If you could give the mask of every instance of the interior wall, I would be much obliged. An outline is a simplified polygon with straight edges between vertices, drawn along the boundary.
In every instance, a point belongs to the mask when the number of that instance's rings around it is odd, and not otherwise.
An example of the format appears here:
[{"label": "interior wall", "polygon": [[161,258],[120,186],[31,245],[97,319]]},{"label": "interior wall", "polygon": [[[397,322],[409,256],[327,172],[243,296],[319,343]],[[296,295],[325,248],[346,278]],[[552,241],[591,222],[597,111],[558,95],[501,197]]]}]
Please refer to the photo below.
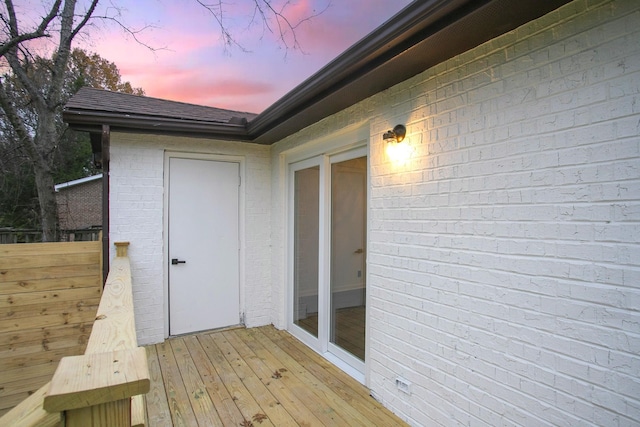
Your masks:
[{"label": "interior wall", "polygon": [[331,181],[331,289],[333,309],[338,309],[365,305],[366,267],[366,222],[367,188],[368,174],[366,156],[342,162],[332,164]]},{"label": "interior wall", "polygon": [[295,320],[305,319],[310,314],[318,314],[318,260],[307,255],[313,253],[317,255],[318,250],[319,232],[318,214],[319,210],[318,190],[319,184],[319,167],[310,167],[296,172],[298,179],[295,186],[294,196],[298,201],[296,215],[299,226],[296,231],[295,245],[297,249],[295,263],[296,267],[294,280],[297,285],[297,294],[293,297],[299,301],[298,312]]}]

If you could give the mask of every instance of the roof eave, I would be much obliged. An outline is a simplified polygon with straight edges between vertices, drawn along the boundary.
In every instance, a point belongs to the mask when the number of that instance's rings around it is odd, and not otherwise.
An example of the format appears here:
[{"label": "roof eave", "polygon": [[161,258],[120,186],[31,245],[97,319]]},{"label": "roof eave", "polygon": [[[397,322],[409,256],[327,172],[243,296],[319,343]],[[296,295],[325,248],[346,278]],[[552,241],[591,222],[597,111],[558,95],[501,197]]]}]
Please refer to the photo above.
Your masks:
[{"label": "roof eave", "polygon": [[318,121],[412,77],[446,60],[516,28],[561,6],[571,0],[541,0],[533,1],[511,0],[433,0],[413,3],[279,100],[250,122],[248,127],[249,133],[256,143],[272,144]]},{"label": "roof eave", "polygon": [[92,110],[65,109],[63,119],[75,129],[100,131],[100,124],[108,124],[115,130],[157,133],[173,133],[271,145],[306,127],[414,76],[444,61],[514,29],[567,3],[572,0],[426,0],[414,2],[273,104],[246,125],[131,115]]},{"label": "roof eave", "polygon": [[76,130],[91,132],[101,132],[101,125],[109,125],[112,131],[137,132],[160,134],[194,135],[225,140],[252,142],[244,124],[218,123],[207,121],[184,120],[172,118],[129,115],[124,115],[120,113],[99,112],[76,109],[64,109],[63,114],[63,120]]}]

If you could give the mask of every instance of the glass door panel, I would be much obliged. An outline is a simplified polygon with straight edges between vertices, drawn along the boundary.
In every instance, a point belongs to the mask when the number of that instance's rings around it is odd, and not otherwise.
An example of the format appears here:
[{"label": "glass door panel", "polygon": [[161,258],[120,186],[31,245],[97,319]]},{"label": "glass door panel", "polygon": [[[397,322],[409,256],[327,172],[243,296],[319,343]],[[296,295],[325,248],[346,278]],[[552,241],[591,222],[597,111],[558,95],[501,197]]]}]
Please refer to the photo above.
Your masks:
[{"label": "glass door panel", "polygon": [[365,361],[366,273],[367,147],[359,147],[332,155],[319,155],[289,165],[289,239],[289,261],[288,326],[291,333],[359,381],[364,382]]},{"label": "glass door panel", "polygon": [[293,268],[293,323],[318,338],[319,283],[319,194],[320,166],[316,166],[295,171],[293,177],[294,193]]},{"label": "glass door panel", "polygon": [[331,342],[363,361],[365,356],[366,264],[366,207],[367,157],[360,157],[331,164],[331,219],[330,318],[329,337]]}]

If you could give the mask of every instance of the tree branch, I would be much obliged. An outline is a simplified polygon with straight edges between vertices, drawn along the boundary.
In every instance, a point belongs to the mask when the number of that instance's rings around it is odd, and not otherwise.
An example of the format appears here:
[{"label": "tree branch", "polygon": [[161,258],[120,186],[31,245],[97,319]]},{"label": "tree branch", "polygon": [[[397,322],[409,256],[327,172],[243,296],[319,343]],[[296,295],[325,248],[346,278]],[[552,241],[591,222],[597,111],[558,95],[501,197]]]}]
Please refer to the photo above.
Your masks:
[{"label": "tree branch", "polygon": [[[43,37],[51,37],[46,32],[49,24],[58,14],[62,0],[56,0],[52,6],[50,11],[47,16],[45,16],[37,28],[33,31],[28,33],[20,34],[19,33],[18,25],[14,7],[13,6],[13,1],[9,0],[5,0],[5,4],[9,15],[8,23],[10,31],[8,40],[4,42],[0,45],[0,57],[4,56],[13,48],[17,46],[24,41],[31,40]],[[2,20],[7,22],[6,17],[2,16]]]},{"label": "tree branch", "polygon": [[100,15],[98,16],[93,16],[92,19],[107,21],[111,21],[121,28],[124,32],[128,34],[133,38],[135,42],[153,52],[166,49],[166,47],[157,48],[149,45],[140,39],[137,35],[149,29],[158,28],[153,25],[145,25],[144,27],[137,29],[132,29],[123,23],[118,19],[112,16],[104,15]]},{"label": "tree branch", "polygon": [[[62,85],[66,68],[71,51],[71,45],[74,33],[73,24],[75,14],[76,0],[65,0],[64,6],[61,14],[60,37],[59,43],[51,70],[51,81],[50,88],[47,95],[47,107],[53,111],[61,102],[60,98],[62,90]],[[92,0],[92,6],[97,3],[97,0]],[[86,22],[87,16],[82,22]]]},{"label": "tree branch", "polygon": [[11,69],[28,93],[34,103],[42,107],[46,105],[46,101],[39,89],[39,88],[29,77],[25,67],[21,63],[18,57],[18,46],[13,46],[5,55],[5,57],[11,68]]},{"label": "tree branch", "polygon": [[29,154],[29,158],[33,156],[32,162],[34,158],[39,156],[34,142],[29,133],[14,104],[10,100],[9,96],[7,94],[1,77],[0,79],[0,105],[5,113],[6,117],[10,122],[12,127],[22,144],[21,144]]},{"label": "tree branch", "polygon": [[221,35],[226,51],[228,47],[234,46],[247,54],[248,50],[239,43],[238,43],[229,30],[224,21],[224,15],[223,2],[220,0],[218,1],[217,5],[212,5],[206,4],[201,0],[196,0],[198,4],[199,4],[209,12],[214,18],[217,22],[220,29]]},{"label": "tree branch", "polygon": [[[287,51],[290,49],[302,51],[302,47],[296,35],[296,31],[300,25],[324,13],[331,4],[330,0],[322,10],[301,19],[297,22],[293,22],[287,17],[286,10],[291,4],[291,1],[286,1],[278,10],[274,5],[272,0],[253,0],[253,12],[249,23],[249,27],[258,22],[262,22],[263,33],[268,32],[277,36],[278,42],[285,47]],[[215,20],[220,28],[221,36],[225,46],[225,50],[231,46],[237,47],[244,52],[249,52],[232,34],[225,19],[224,4],[222,0],[217,0],[216,4],[209,4],[203,0],[196,0],[198,4],[207,10]],[[275,21],[275,27],[270,23],[273,18]],[[291,41],[287,41],[290,37]]]},{"label": "tree branch", "polygon": [[[275,33],[269,24],[267,14],[260,4],[263,3],[271,14],[275,17],[276,23],[278,27],[278,33],[280,42],[287,50],[291,48],[295,50],[302,50],[302,47],[299,42],[297,37],[296,30],[304,23],[309,21],[325,12],[330,7],[331,3],[330,0],[322,10],[301,19],[297,23],[292,23],[286,15],[285,9],[292,3],[289,0],[284,3],[278,11],[274,8],[272,0],[255,0],[255,6],[262,18],[265,27],[273,34]],[[285,37],[290,32],[293,42],[290,46]]]},{"label": "tree branch", "polygon": [[78,33],[88,22],[91,18],[93,14],[94,13],[98,3],[98,0],[92,0],[92,2],[89,8],[85,13],[82,20],[81,21],[71,33],[70,35],[70,39],[73,39]]}]

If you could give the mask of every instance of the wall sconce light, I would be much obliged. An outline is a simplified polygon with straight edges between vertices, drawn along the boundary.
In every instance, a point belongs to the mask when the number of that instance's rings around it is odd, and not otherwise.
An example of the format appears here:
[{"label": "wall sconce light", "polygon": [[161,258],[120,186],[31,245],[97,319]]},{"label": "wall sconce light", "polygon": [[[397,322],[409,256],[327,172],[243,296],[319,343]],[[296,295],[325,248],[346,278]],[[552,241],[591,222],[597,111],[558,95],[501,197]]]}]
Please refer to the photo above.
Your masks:
[{"label": "wall sconce light", "polygon": [[383,134],[383,140],[388,143],[394,142],[399,143],[403,141],[406,135],[406,127],[401,124],[397,124],[393,129],[388,131]]},{"label": "wall sconce light", "polygon": [[405,165],[411,157],[414,150],[410,143],[409,139],[404,143],[400,144],[405,140],[406,134],[406,127],[401,124],[397,124],[393,129],[388,131],[383,134],[383,140],[388,143],[386,146],[386,151],[389,158],[395,166]]}]

